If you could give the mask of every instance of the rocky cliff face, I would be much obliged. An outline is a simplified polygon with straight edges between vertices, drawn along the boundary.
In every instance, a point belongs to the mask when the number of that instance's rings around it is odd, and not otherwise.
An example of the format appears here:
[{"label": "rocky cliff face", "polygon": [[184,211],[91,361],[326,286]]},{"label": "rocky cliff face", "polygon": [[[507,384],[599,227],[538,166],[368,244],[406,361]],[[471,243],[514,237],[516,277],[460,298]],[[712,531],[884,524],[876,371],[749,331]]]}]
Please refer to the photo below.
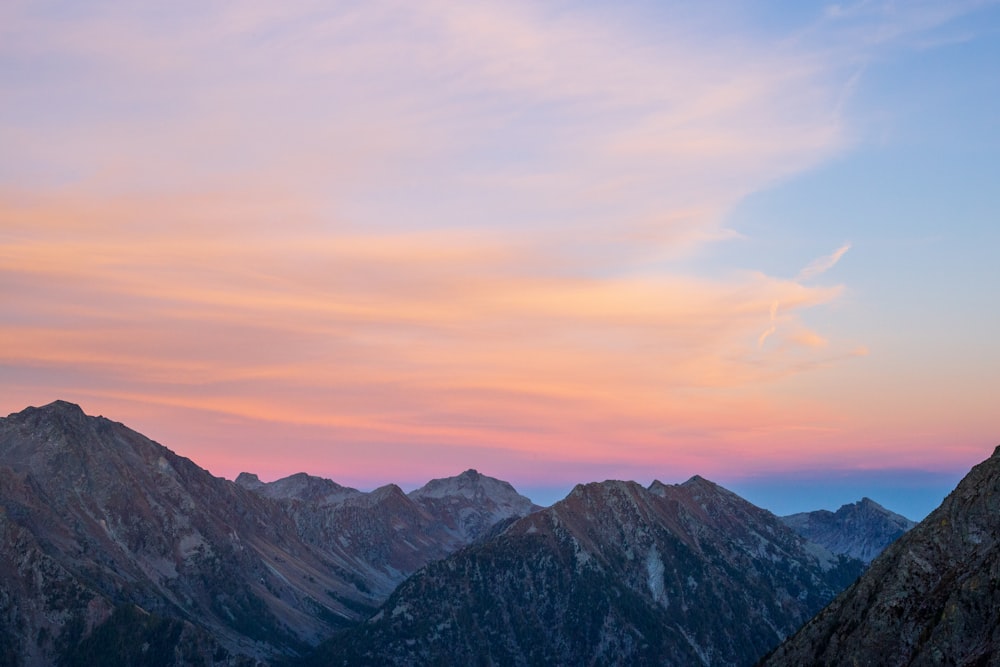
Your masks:
[{"label": "rocky cliff face", "polygon": [[312,664],[422,665],[427,664],[567,665],[584,664],[660,665],[664,664],[745,665],[753,662],[817,611],[860,572],[862,564],[807,543],[771,515],[710,482],[697,477],[681,485],[652,484],[648,490],[632,482],[608,482],[577,487],[565,500],[517,521],[501,532],[424,568],[401,585],[371,620],[332,639],[314,656]]},{"label": "rocky cliff face", "polygon": [[822,545],[834,553],[846,555],[869,563],[889,545],[917,524],[916,523],[885,508],[869,498],[864,498],[858,502],[844,505],[835,512],[824,510],[794,514],[782,518],[783,522],[805,538]]},{"label": "rocky cliff face", "polygon": [[830,665],[1000,665],[1000,535],[1000,447],[991,458],[976,466],[934,512],[886,549],[859,580],[762,663],[769,666]]}]

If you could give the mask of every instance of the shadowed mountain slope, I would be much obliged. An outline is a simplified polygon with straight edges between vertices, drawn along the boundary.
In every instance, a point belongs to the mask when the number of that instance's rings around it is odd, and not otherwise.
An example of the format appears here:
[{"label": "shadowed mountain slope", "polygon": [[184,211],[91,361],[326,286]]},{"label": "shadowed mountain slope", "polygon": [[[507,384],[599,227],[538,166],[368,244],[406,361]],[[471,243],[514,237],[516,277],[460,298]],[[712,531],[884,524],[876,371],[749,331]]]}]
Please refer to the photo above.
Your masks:
[{"label": "shadowed mountain slope", "polygon": [[762,663],[771,667],[810,665],[1000,665],[1000,474],[1000,447],[990,458],[973,468],[939,507],[877,557],[864,575]]},{"label": "shadowed mountain slope", "polygon": [[577,486],[564,501],[510,524],[503,532],[430,564],[402,584],[370,621],[330,639],[307,664],[324,665],[423,665],[446,664],[529,665],[629,664],[748,665],[796,629],[858,575],[863,565],[806,542],[772,515],[707,480],[697,477],[679,485],[652,484],[647,490],[634,482],[613,481]]}]

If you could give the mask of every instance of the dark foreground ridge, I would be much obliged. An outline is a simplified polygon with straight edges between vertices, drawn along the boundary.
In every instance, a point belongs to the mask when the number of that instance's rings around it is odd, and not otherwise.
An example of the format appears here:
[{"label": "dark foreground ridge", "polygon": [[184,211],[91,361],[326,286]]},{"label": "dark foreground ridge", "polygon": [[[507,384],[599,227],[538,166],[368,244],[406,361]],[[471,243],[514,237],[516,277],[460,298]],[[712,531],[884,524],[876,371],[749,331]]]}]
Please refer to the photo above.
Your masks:
[{"label": "dark foreground ridge", "polygon": [[1000,446],[989,459],[973,468],[936,511],[890,546],[871,565],[869,571],[761,664],[771,667],[797,667],[801,665],[1000,665],[1000,456]]}]

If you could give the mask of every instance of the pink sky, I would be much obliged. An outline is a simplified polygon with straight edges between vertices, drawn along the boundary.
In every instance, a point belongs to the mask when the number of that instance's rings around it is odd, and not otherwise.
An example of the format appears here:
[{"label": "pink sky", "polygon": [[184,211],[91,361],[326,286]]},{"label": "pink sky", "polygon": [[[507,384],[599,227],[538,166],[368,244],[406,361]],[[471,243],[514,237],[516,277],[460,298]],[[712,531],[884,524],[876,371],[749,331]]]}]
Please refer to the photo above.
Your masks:
[{"label": "pink sky", "polygon": [[[719,479],[831,469],[963,470],[988,455],[1000,432],[991,390],[997,355],[983,359],[972,307],[931,348],[899,310],[913,295],[880,294],[872,266],[891,266],[907,253],[880,228],[815,221],[821,205],[806,202],[780,227],[745,206],[768,193],[796,193],[797,179],[876,146],[892,146],[892,117],[872,114],[861,89],[873,70],[945,43],[977,5],[920,5],[897,14],[815,10],[798,25],[773,25],[753,13],[670,9],[669,19],[643,3],[576,8],[530,3],[370,3],[344,8],[249,2],[222,8],[184,2],[154,16],[118,2],[67,13],[15,2],[0,12],[0,56],[18,65],[0,80],[7,110],[0,119],[0,407],[9,412],[61,398],[125,423],[226,478],[248,469],[268,480],[303,470],[366,488],[391,481],[410,485],[471,468],[533,488],[613,477],[678,481],[696,473]],[[950,307],[930,293],[929,309]]]}]

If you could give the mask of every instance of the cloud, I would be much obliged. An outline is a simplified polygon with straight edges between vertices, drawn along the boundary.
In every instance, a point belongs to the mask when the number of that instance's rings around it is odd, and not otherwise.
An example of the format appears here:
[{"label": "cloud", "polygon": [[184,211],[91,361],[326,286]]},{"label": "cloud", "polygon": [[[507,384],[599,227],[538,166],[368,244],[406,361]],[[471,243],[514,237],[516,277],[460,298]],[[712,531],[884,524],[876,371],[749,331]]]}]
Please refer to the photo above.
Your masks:
[{"label": "cloud", "polygon": [[773,301],[770,307],[770,322],[769,326],[758,338],[758,348],[762,348],[767,338],[774,334],[776,330],[776,326],[775,322],[779,303],[778,301]]},{"label": "cloud", "polygon": [[809,264],[799,272],[795,279],[797,281],[806,281],[816,277],[828,271],[834,267],[852,246],[848,243],[843,245],[828,256],[818,258]]},{"label": "cloud", "polygon": [[[753,38],[720,21],[709,37],[698,18],[675,6],[654,21],[639,8],[562,8],[531,3],[313,3],[293,8],[249,1],[226,7],[184,2],[155,17],[124,4],[73,19],[10,8],[0,54],[25,64],[23,75],[4,78],[5,122],[0,127],[0,295],[0,365],[10,377],[33,377],[41,392],[90,396],[108,414],[142,404],[191,415],[204,430],[211,419],[310,425],[310,442],[491,452],[542,453],[552,461],[575,454],[590,461],[696,460],[740,435],[798,432],[810,423],[830,425],[829,412],[809,404],[795,413],[766,391],[772,385],[849,359],[857,344],[805,326],[805,313],[838,300],[843,288],[803,284],[833,268],[850,246],[808,265],[793,281],[760,274],[749,256],[712,272],[698,266],[702,251],[740,236],[724,222],[741,199],[850,146],[841,101],[854,73],[823,47]],[[23,401],[16,388],[7,387],[5,401]],[[172,430],[185,420],[161,418]]]}]

